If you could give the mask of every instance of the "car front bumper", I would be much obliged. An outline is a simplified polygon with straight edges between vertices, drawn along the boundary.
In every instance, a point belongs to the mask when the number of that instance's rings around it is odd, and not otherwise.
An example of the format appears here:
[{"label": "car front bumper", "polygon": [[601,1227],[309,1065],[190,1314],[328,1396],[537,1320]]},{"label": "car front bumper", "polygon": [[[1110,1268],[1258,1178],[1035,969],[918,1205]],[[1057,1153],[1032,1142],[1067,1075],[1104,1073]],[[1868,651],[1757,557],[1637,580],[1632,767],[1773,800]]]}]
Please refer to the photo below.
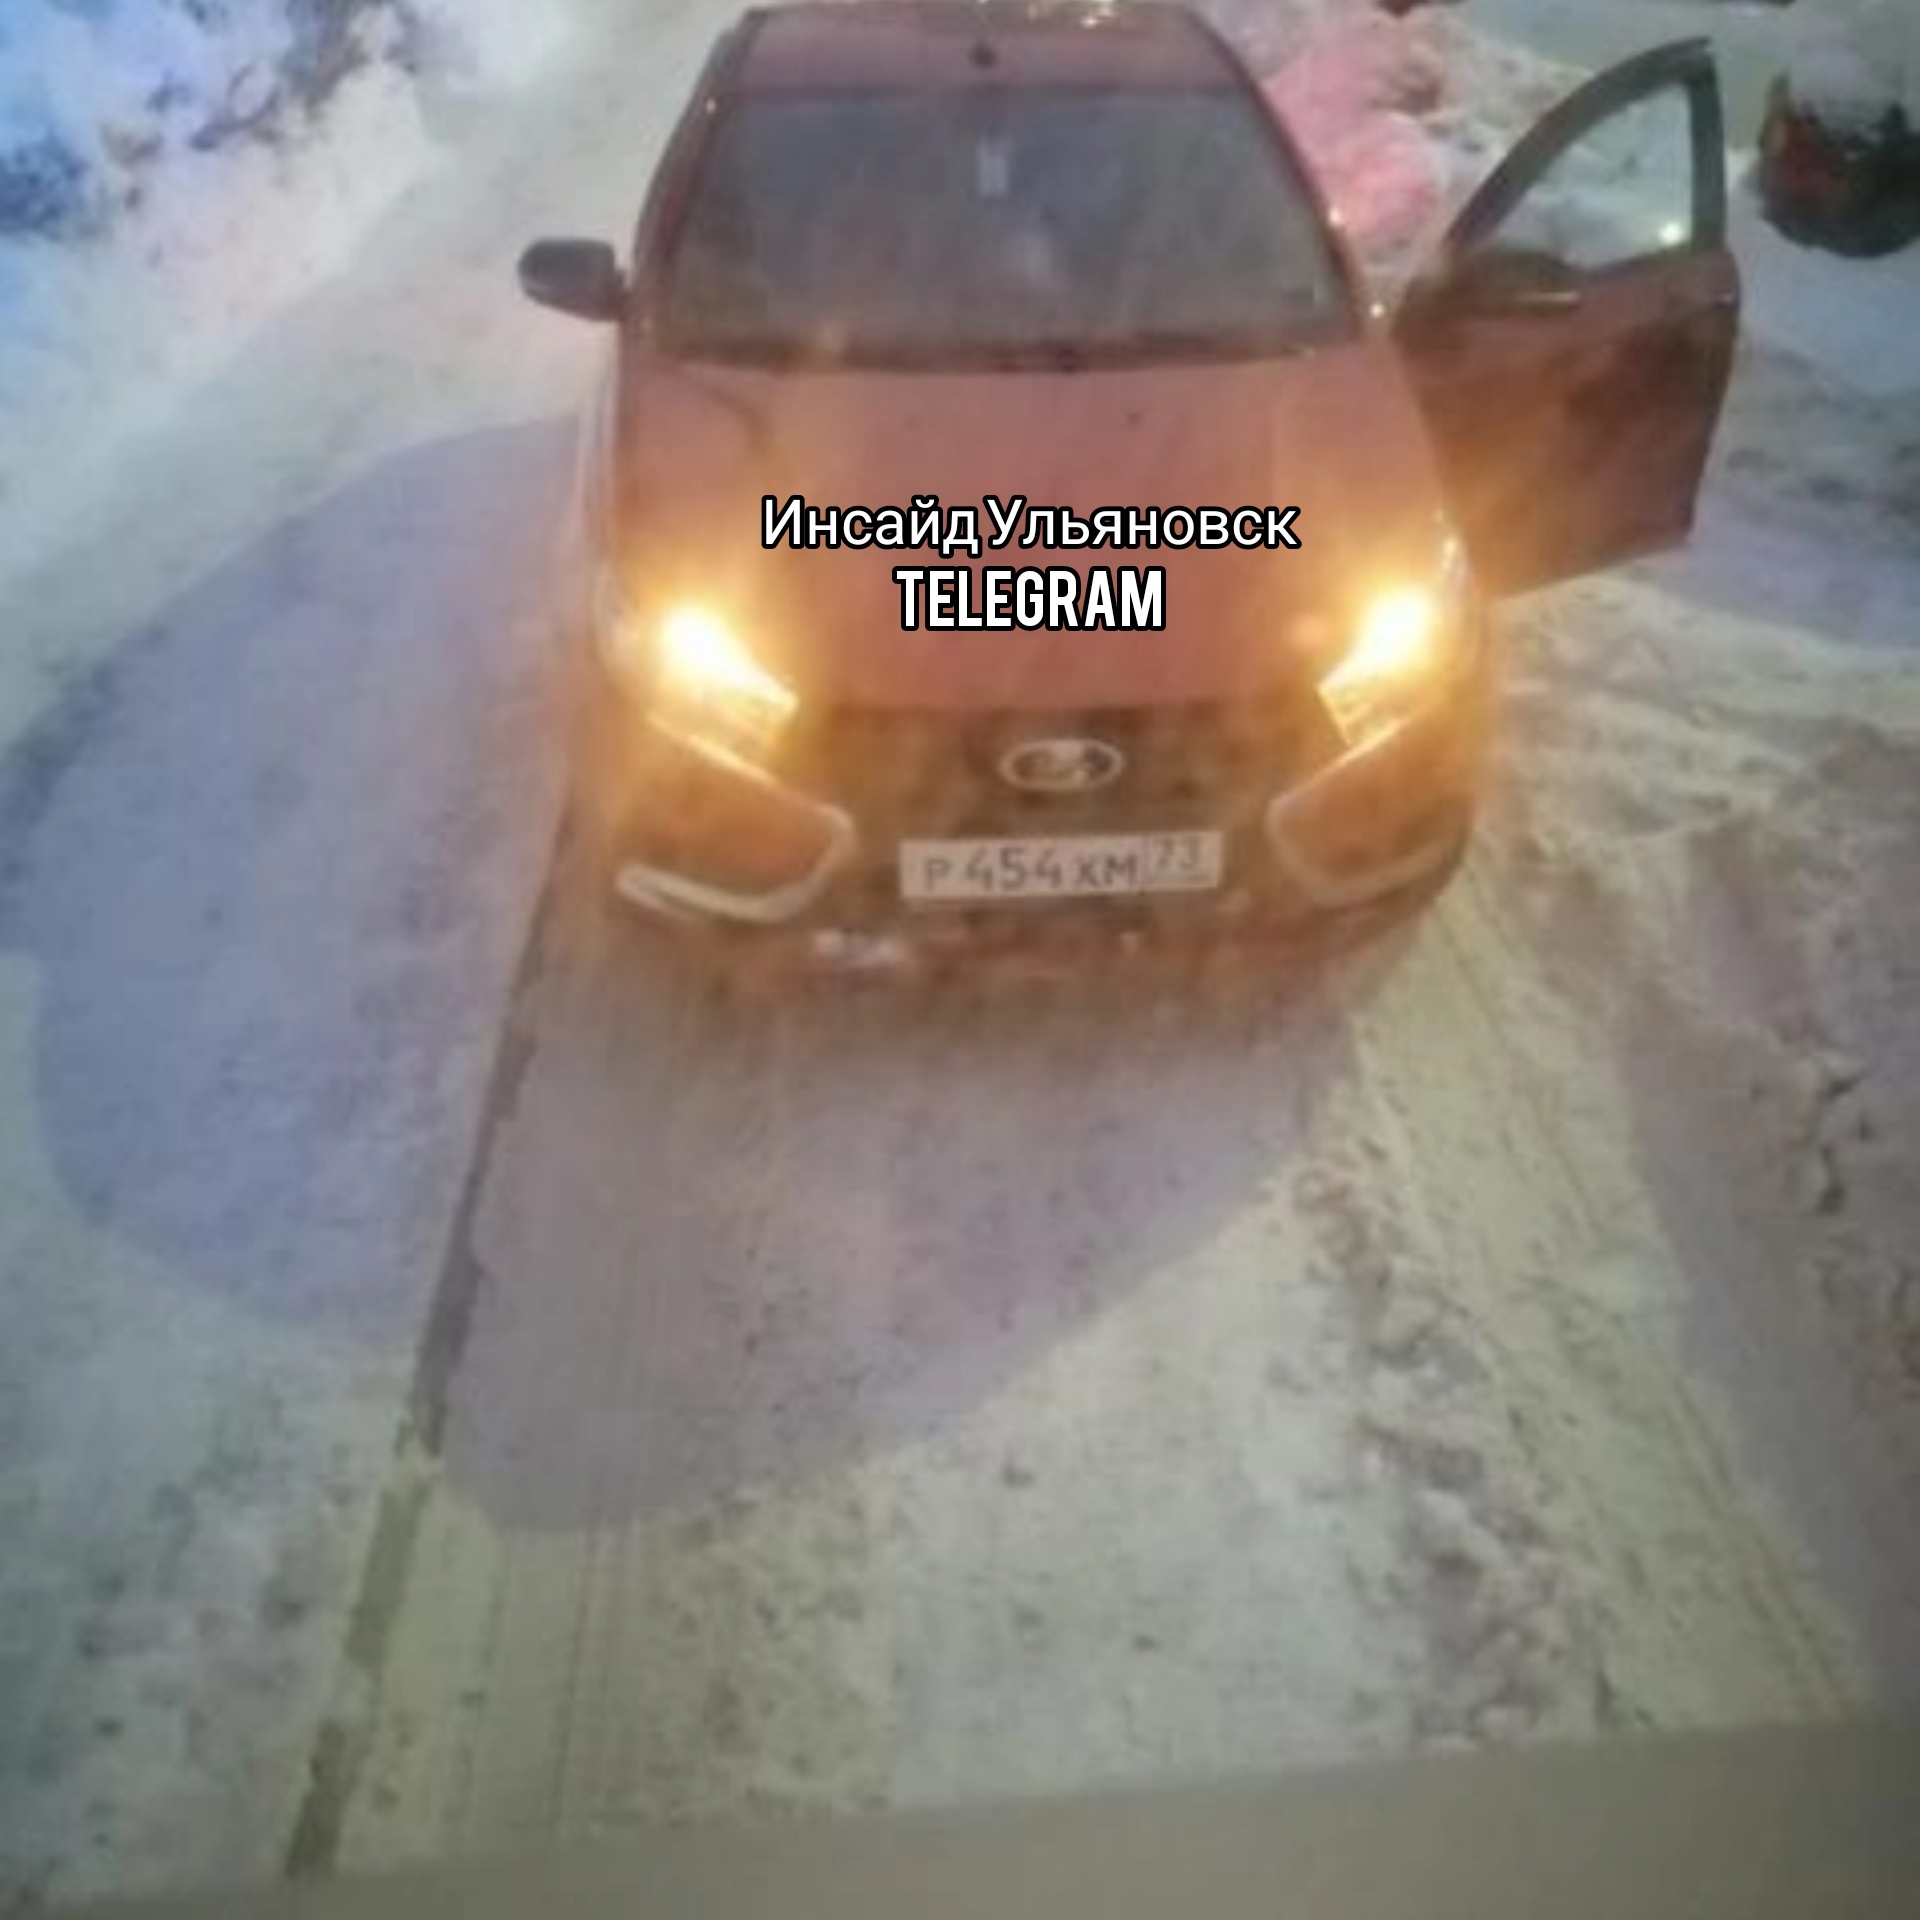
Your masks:
[{"label": "car front bumper", "polygon": [[[1239,937],[1294,943],[1389,916],[1445,877],[1463,842],[1485,766],[1491,706],[1490,652],[1482,636],[1464,669],[1387,737],[1358,750],[1279,748],[1265,765],[1257,751],[1236,760],[1230,777],[1126,796],[955,822],[953,795],[917,778],[939,751],[903,750],[903,775],[865,775],[885,757],[844,739],[811,766],[768,770],[663,731],[609,694],[600,709],[595,764],[584,773],[610,826],[606,881],[627,905],[735,948],[779,949],[830,969],[901,971],[963,953],[1007,952],[1064,957]],[[897,877],[897,841],[925,833],[1073,834],[1215,826],[1226,836],[1222,885],[1204,892],[922,907],[902,900]],[[949,809],[931,829],[926,809]]]}]

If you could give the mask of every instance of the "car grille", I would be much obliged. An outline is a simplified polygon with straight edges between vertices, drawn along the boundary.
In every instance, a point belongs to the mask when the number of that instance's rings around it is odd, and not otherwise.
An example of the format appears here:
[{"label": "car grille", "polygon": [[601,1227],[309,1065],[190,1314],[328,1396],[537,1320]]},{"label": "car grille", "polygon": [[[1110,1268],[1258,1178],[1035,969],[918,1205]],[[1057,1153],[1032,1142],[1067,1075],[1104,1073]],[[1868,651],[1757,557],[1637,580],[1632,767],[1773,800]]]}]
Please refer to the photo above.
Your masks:
[{"label": "car grille", "polygon": [[[1291,694],[1244,701],[1072,713],[951,713],[842,709],[807,715],[782,754],[781,777],[848,810],[875,854],[891,859],[889,841],[904,836],[951,836],[1242,825],[1255,818],[1269,797],[1329,758],[1336,747],[1324,714],[1310,695]],[[1090,737],[1119,750],[1124,764],[1112,782],[1087,793],[1029,793],[1012,786],[997,769],[1004,754],[1023,740]]]}]

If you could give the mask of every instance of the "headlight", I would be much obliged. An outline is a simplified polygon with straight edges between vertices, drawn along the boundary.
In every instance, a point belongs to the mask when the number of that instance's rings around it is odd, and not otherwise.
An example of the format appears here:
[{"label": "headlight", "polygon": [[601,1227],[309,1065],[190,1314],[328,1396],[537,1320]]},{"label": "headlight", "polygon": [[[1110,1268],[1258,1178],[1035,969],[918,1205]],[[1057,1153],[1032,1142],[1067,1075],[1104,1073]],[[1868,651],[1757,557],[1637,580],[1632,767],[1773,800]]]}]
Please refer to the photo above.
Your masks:
[{"label": "headlight", "polygon": [[725,620],[707,608],[682,602],[650,615],[635,609],[610,585],[603,595],[600,624],[601,644],[610,667],[622,684],[647,701],[655,718],[673,731],[712,742],[746,749],[765,748],[794,714],[798,697],[776,676],[762,666]]},{"label": "headlight", "polygon": [[1431,584],[1394,586],[1378,593],[1364,606],[1350,648],[1319,682],[1320,695],[1349,747],[1367,744],[1390,733],[1450,674],[1467,642],[1467,585],[1463,560],[1452,552],[1440,578]]}]

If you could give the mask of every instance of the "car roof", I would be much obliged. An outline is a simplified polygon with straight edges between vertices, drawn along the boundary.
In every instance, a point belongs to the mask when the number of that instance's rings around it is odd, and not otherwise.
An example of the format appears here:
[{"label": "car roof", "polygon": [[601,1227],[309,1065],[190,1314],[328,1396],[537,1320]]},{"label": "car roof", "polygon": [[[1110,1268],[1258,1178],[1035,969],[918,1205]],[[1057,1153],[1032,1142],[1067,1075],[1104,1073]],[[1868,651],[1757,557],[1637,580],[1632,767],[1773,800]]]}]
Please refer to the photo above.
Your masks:
[{"label": "car roof", "polygon": [[1193,10],[1160,0],[838,0],[798,0],[793,4],[754,9],[745,16],[743,42],[724,84],[730,93],[912,87],[964,89],[1026,84],[1187,88],[1234,85],[1237,70],[1225,46]]}]

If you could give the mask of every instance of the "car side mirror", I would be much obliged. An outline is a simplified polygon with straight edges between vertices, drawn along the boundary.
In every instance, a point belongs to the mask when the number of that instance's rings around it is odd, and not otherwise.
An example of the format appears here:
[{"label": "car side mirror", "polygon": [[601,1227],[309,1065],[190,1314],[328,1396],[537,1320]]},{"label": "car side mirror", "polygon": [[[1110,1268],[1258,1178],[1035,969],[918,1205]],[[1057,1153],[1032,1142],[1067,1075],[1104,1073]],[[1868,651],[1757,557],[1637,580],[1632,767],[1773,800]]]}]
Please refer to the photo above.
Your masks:
[{"label": "car side mirror", "polygon": [[617,321],[625,312],[628,288],[613,248],[603,241],[567,238],[549,238],[535,241],[522,253],[517,270],[524,295],[537,303],[583,319],[605,322]]},{"label": "car side mirror", "polygon": [[1582,304],[1583,289],[1577,272],[1554,254],[1533,250],[1490,248],[1476,251],[1450,263],[1409,290],[1405,304],[1406,317],[1417,323],[1432,323],[1473,316],[1552,317],[1570,312]]}]

